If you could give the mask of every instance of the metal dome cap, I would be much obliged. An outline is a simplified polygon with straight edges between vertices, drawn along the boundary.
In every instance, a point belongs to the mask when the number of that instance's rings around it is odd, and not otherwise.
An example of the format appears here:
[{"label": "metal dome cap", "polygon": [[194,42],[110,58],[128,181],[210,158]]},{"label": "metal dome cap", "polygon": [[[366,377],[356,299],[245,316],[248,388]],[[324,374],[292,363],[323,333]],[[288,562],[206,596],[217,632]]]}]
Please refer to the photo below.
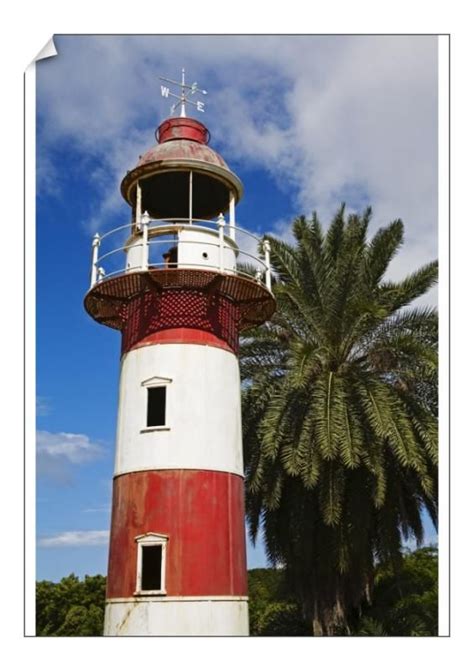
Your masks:
[{"label": "metal dome cap", "polygon": [[172,117],[161,123],[155,133],[156,140],[160,144],[171,140],[182,139],[192,140],[207,145],[210,139],[210,134],[207,128],[202,123],[195,119],[187,117]]},{"label": "metal dome cap", "polygon": [[136,168],[127,173],[121,184],[121,194],[133,208],[136,201],[137,184],[139,181],[142,192],[142,209],[148,211],[152,218],[161,219],[187,217],[189,210],[189,173],[193,172],[193,216],[198,219],[207,219],[215,217],[229,209],[229,192],[233,193],[237,203],[243,195],[243,186],[239,178],[231,171],[222,157],[207,144],[210,137],[208,129],[199,121],[186,117],[165,119],[156,132],[158,144],[148,150],[140,157]]}]

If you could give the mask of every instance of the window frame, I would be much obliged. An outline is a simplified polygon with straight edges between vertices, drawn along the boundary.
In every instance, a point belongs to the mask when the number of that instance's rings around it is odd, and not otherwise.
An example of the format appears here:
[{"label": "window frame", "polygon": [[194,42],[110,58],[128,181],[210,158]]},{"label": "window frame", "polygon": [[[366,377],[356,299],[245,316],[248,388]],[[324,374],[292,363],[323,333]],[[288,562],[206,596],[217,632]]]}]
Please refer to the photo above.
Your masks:
[{"label": "window frame", "polygon": [[[141,386],[144,391],[144,399],[143,404],[144,410],[143,423],[143,427],[140,431],[140,433],[145,433],[157,431],[169,431],[170,427],[168,423],[169,401],[169,394],[167,388],[172,382],[173,379],[155,376],[142,381]],[[148,410],[149,396],[148,389],[160,387],[165,388],[165,425],[147,426],[148,416]]]},{"label": "window frame", "polygon": [[[133,596],[145,596],[166,595],[166,552],[169,539],[167,535],[161,534],[154,532],[149,532],[134,538],[137,545],[137,559],[136,582],[136,589]],[[157,590],[144,590],[141,585],[142,577],[143,547],[149,547],[152,546],[161,546],[161,589]]]}]

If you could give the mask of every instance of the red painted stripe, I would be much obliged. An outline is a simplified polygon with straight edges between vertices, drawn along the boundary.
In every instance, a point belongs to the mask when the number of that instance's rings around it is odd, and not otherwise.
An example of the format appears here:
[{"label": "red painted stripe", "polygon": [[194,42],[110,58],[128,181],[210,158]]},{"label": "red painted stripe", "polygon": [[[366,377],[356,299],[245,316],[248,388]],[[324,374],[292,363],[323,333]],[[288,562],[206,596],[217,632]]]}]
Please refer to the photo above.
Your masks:
[{"label": "red painted stripe", "polygon": [[131,473],[118,476],[114,481],[112,522],[107,583],[107,598],[123,598],[132,597],[136,587],[137,555],[136,536],[150,532],[169,535],[166,563],[166,596],[196,596],[203,595],[246,596],[247,590],[246,555],[244,517],[244,483],[240,476],[223,472],[188,470],[164,470]]},{"label": "red painted stripe", "polygon": [[212,333],[193,328],[172,328],[150,334],[132,346],[130,350],[155,344],[176,343],[196,344],[217,347],[233,353],[235,352],[225,341]]}]

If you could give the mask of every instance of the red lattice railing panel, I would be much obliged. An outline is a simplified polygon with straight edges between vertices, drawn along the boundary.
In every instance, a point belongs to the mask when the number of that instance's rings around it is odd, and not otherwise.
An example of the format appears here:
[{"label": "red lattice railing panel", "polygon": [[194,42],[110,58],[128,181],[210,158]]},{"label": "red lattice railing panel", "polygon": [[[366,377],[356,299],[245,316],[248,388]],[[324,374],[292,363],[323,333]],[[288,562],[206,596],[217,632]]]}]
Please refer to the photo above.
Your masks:
[{"label": "red lattice railing panel", "polygon": [[240,308],[228,298],[220,294],[201,291],[194,289],[166,289],[160,292],[145,292],[132,299],[127,306],[122,329],[122,353],[127,352],[145,338],[154,333],[168,329],[181,328],[188,328],[197,329],[211,334],[224,341],[236,354],[238,350],[238,342],[240,315]]}]

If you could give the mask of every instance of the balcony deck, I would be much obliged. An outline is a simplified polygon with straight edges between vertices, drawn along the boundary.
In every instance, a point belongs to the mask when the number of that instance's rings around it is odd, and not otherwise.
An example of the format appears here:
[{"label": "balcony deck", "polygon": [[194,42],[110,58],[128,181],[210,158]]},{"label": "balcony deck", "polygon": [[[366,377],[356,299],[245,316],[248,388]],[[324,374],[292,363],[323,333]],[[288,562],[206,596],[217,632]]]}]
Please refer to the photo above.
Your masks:
[{"label": "balcony deck", "polygon": [[[91,287],[85,298],[84,304],[87,311],[95,320],[112,328],[121,330],[125,322],[127,305],[136,297],[147,292],[159,293],[169,290],[184,289],[212,295],[218,292],[240,307],[240,331],[268,320],[275,308],[275,301],[271,289],[270,263],[268,242],[263,241],[264,257],[257,256],[260,241],[258,237],[238,227],[228,227],[221,217],[217,222],[163,220],[123,226],[102,235],[94,237],[91,276]],[[169,249],[170,245],[176,245],[177,257],[174,262],[160,261],[155,251]],[[238,246],[236,237],[245,244],[250,251],[245,251]],[[119,245],[113,239],[118,235]],[[104,239],[108,244],[104,251]],[[107,266],[107,272],[102,265]]]}]

